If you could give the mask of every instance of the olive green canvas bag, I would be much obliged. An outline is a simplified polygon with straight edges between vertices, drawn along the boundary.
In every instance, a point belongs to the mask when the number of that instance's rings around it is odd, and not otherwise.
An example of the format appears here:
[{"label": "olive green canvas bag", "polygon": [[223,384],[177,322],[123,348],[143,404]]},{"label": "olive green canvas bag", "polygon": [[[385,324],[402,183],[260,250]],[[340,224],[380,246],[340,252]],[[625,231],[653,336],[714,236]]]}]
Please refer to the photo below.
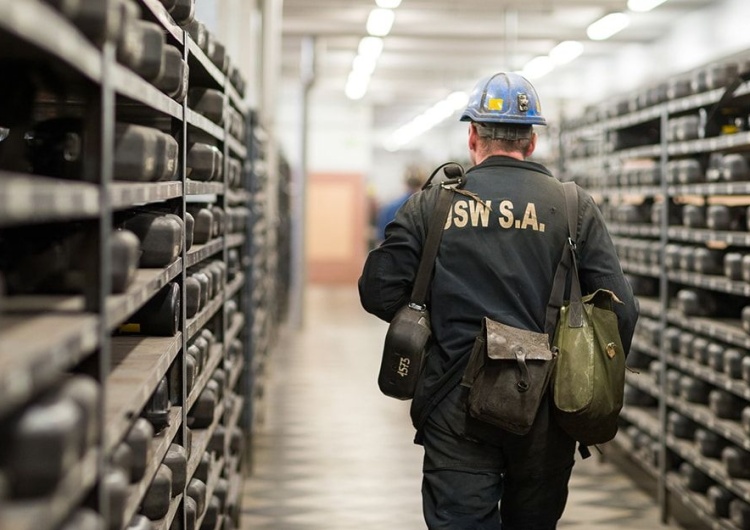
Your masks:
[{"label": "olive green canvas bag", "polygon": [[612,291],[602,289],[582,297],[576,261],[574,236],[577,228],[577,192],[574,185],[565,184],[565,190],[570,238],[567,247],[571,273],[570,302],[561,306],[553,342],[559,353],[551,383],[555,417],[558,423],[566,432],[583,445],[592,445],[607,442],[615,437],[617,430],[618,417],[623,404],[625,373],[625,355],[619,333],[617,317],[613,310],[613,304],[621,303]]}]

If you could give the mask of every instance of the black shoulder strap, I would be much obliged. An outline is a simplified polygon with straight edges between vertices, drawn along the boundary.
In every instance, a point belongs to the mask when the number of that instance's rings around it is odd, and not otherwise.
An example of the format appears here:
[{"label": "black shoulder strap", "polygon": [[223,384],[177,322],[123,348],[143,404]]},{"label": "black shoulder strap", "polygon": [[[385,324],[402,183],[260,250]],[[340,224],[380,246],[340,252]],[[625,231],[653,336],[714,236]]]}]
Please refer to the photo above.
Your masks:
[{"label": "black shoulder strap", "polygon": [[566,208],[566,217],[568,228],[568,238],[555,274],[551,293],[547,308],[545,323],[545,331],[548,335],[552,344],[560,309],[564,301],[564,294],[568,271],[572,269],[573,273],[571,284],[571,301],[577,301],[576,308],[571,307],[571,317],[576,324],[582,320],[581,290],[579,282],[575,252],[576,248],[578,212],[578,198],[577,187],[574,182],[564,182],[563,186]]},{"label": "black shoulder strap", "polygon": [[445,184],[441,184],[437,204],[430,218],[425,244],[423,248],[419,266],[410,298],[411,303],[420,306],[424,306],[435,262],[443,231],[452,202],[454,191]]}]

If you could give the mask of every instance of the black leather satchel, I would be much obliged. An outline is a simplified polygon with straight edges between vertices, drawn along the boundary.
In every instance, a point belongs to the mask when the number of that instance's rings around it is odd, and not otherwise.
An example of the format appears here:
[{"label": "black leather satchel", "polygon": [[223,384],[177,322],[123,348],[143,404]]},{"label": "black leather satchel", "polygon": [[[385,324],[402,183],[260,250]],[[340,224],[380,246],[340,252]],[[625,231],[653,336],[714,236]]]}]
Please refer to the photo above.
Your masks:
[{"label": "black leather satchel", "polygon": [[532,426],[542,399],[547,390],[557,357],[557,350],[549,348],[549,335],[512,327],[485,317],[482,331],[475,341],[468,365],[461,384],[470,388],[468,398],[469,412],[475,418],[500,427],[510,432],[521,435],[526,434]]},{"label": "black leather satchel", "polygon": [[381,365],[378,380],[379,389],[386,395],[398,399],[407,400],[413,397],[424,357],[431,335],[429,313],[426,307],[410,303],[399,310],[390,323],[386,336]]},{"label": "black leather satchel", "polygon": [[[422,367],[424,357],[429,345],[431,337],[430,318],[426,303],[427,294],[442,234],[451,205],[455,187],[460,186],[463,178],[459,177],[439,184],[441,188],[436,208],[431,216],[424,247],[409,303],[400,309],[391,321],[386,335],[378,380],[379,389],[386,395],[397,399],[406,400],[413,398]],[[456,164],[460,170],[462,176],[463,169]],[[428,182],[435,176],[436,170]]]}]

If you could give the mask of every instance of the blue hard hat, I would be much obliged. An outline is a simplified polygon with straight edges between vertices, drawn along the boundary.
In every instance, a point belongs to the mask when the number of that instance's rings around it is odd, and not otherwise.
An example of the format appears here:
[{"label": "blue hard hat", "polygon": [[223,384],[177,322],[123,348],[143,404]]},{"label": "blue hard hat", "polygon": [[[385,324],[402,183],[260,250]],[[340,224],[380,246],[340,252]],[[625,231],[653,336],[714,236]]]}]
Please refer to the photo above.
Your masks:
[{"label": "blue hard hat", "polygon": [[538,96],[535,89],[529,81],[519,74],[502,72],[485,78],[479,81],[470,95],[469,102],[460,119],[462,121],[469,121],[492,124],[546,125],[546,120],[541,114],[541,108]]}]

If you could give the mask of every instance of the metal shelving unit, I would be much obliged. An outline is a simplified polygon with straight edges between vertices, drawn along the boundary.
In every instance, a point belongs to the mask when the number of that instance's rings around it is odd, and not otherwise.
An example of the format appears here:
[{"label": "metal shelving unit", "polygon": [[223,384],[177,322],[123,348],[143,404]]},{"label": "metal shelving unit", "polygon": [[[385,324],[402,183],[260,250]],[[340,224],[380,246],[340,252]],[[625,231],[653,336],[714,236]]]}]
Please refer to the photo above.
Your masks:
[{"label": "metal shelving unit", "polygon": [[[576,155],[565,164],[564,179],[578,181],[593,194],[600,206],[621,257],[624,271],[632,277],[641,305],[641,315],[631,351],[638,368],[626,377],[626,404],[621,415],[622,427],[613,448],[629,453],[630,459],[655,479],[664,521],[670,516],[670,500],[679,500],[705,528],[728,530],[741,528],[738,522],[715,514],[705,491],[695,491],[678,469],[681,462],[706,475],[712,483],[728,490],[737,501],[750,504],[750,482],[731,478],[723,461],[702,456],[694,440],[678,438],[671,432],[671,421],[689,421],[717,436],[730,447],[750,452],[750,425],[722,418],[708,401],[708,391],[724,392],[742,406],[750,408],[750,380],[735,379],[700,360],[685,349],[710,347],[720,352],[733,347],[750,359],[750,335],[743,326],[742,308],[750,305],[750,283],[721,274],[710,274],[697,270],[691,260],[698,251],[750,255],[750,223],[729,231],[680,222],[684,205],[746,207],[750,202],[750,171],[744,179],[706,179],[711,156],[718,160],[729,154],[741,154],[750,162],[750,131],[738,121],[741,129],[713,135],[705,118],[725,94],[722,85],[703,88],[692,94],[676,99],[665,99],[639,109],[617,104],[590,110],[585,119],[569,125],[562,135],[563,145]],[[675,182],[671,164],[686,160],[697,161],[703,177],[703,182]],[[731,96],[727,105],[746,115],[750,107],[750,83],[743,82]],[[700,301],[697,306],[682,305],[678,294],[684,291],[688,300],[695,293],[716,304],[715,312],[710,314]],[[713,73],[726,72],[725,84],[733,80],[741,60],[708,66]],[[676,247],[687,257],[675,266],[674,253],[669,260],[668,248]],[[697,130],[679,128],[686,118],[698,123]],[[668,339],[680,333],[680,351],[676,351]],[[698,403],[690,388],[701,395]],[[687,137],[678,141],[676,130]],[[696,81],[703,69],[694,71]],[[615,107],[623,114],[613,116]],[[634,101],[629,95],[622,101]],[[658,454],[656,459],[643,456]]]},{"label": "metal shelving unit", "polygon": [[[119,264],[110,254],[110,238],[122,219],[143,210],[157,210],[176,215],[184,226],[188,204],[199,199],[227,214],[229,208],[248,207],[259,198],[253,188],[248,138],[231,129],[226,120],[216,124],[190,107],[187,96],[182,102],[171,98],[150,81],[116,60],[117,37],[107,28],[103,42],[88,38],[72,21],[42,0],[0,0],[0,41],[5,57],[29,68],[45,68],[59,76],[58,93],[45,89],[44,112],[40,100],[35,100],[27,123],[0,123],[14,133],[53,116],[69,116],[81,122],[81,166],[74,175],[35,174],[33,168],[6,167],[0,156],[0,438],[14,440],[17,418],[75,376],[93,383],[96,389],[95,414],[87,419],[98,426],[97,441],[69,463],[51,492],[26,498],[15,492],[12,476],[0,490],[0,529],[56,530],[80,508],[93,509],[105,523],[122,518],[124,529],[138,512],[172,443],[184,447],[188,453],[185,472],[189,483],[206,451],[212,462],[206,505],[220,480],[232,484],[233,514],[226,505],[217,528],[238,528],[239,486],[247,469],[246,454],[231,451],[230,435],[240,419],[250,413],[252,401],[246,379],[252,337],[245,324],[260,310],[249,297],[253,220],[216,230],[208,242],[187,249],[184,230],[180,255],[163,267],[138,268],[124,292],[111,294],[111,278]],[[5,237],[24,231],[41,235],[46,230],[83,231],[87,245],[84,287],[67,292],[5,292],[4,275],[15,266],[9,251],[24,253],[24,249],[9,249]],[[115,181],[116,124],[130,122],[168,134],[180,145],[176,180],[155,182]],[[158,0],[132,0],[145,21],[159,25],[166,43],[179,49],[190,70],[188,87],[212,88],[223,93],[225,108],[247,120],[248,135],[252,135],[250,110],[226,72],[201,49]],[[119,507],[105,477],[120,464],[117,453],[128,441],[137,421],[160,402],[157,395],[167,379],[169,394],[164,427],[147,442],[150,455],[143,478],[128,485],[123,505]],[[180,285],[179,310],[175,315],[178,331],[168,336],[149,336],[120,329],[172,282]],[[206,183],[187,179],[186,146],[196,139],[217,148],[223,155],[222,176]],[[191,319],[186,314],[188,277],[213,263],[223,264],[221,278],[212,276],[213,296]],[[226,379],[209,428],[189,429],[188,424],[201,395],[222,372]],[[186,491],[174,491],[164,518],[151,522],[154,529],[184,528]],[[212,339],[188,393],[188,349],[207,336]],[[208,446],[220,428],[226,432],[220,456]],[[237,179],[228,179],[229,157],[243,169]],[[228,272],[229,252],[236,253],[236,270]],[[7,460],[0,456],[0,482],[3,486]],[[250,439],[252,423],[242,423],[243,437]]]}]

